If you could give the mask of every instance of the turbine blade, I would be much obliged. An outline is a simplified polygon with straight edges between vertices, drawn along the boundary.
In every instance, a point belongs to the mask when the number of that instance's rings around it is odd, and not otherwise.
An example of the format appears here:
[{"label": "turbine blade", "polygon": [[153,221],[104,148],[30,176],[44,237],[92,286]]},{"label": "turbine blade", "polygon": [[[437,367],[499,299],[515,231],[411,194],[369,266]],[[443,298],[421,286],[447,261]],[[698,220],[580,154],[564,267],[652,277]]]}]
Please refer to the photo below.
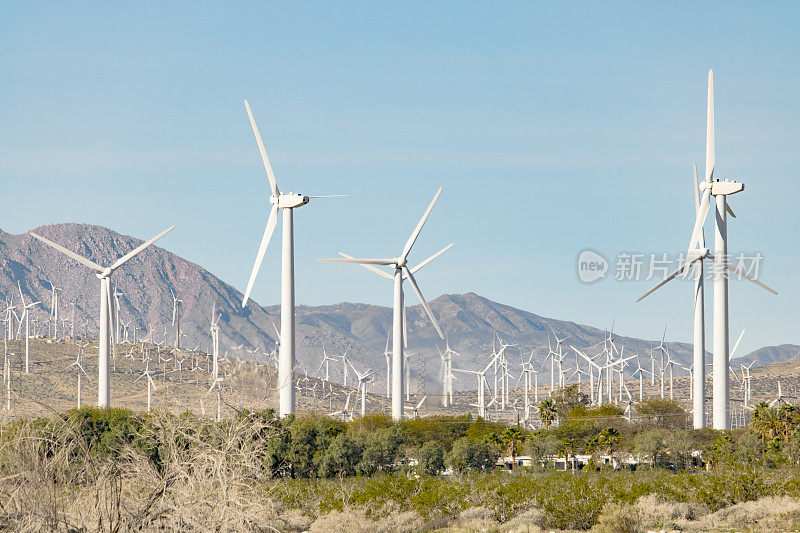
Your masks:
[{"label": "turbine blade", "polygon": [[263,162],[268,176],[269,184],[272,195],[277,197],[280,194],[272,168],[265,149],[257,126],[247,101],[245,99],[245,105],[258,146],[260,153]]},{"label": "turbine blade", "polygon": [[402,330],[403,340],[403,346],[406,350],[408,347],[408,341],[407,318],[405,301],[404,292],[401,287],[402,297],[402,318],[403,326]]},{"label": "turbine blade", "polygon": [[445,338],[432,312],[432,311],[424,297],[415,279],[407,267],[403,267],[404,270],[413,288],[435,328],[441,339]]},{"label": "turbine blade", "polygon": [[277,222],[277,215],[278,207],[275,203],[271,209],[262,239],[246,289],[243,299],[242,307],[246,306],[248,300],[266,251]]},{"label": "turbine blade", "polygon": [[395,259],[376,259],[366,258],[368,259],[354,258],[343,257],[341,258],[322,258],[317,260],[323,262],[348,263],[361,264],[382,265],[387,266],[396,264],[397,260]]},{"label": "turbine blade", "polygon": [[726,211],[734,218],[736,218],[736,216],[734,212],[730,206],[729,203],[726,202],[725,208],[726,206]]},{"label": "turbine blade", "polygon": [[21,285],[19,281],[18,282],[18,289],[22,303],[23,308],[27,307],[26,306],[23,294],[21,290]]},{"label": "turbine blade", "polygon": [[699,240],[701,236],[705,219],[710,207],[710,195],[711,191],[710,187],[704,190],[702,198],[696,218],[695,224],[691,236],[688,251],[690,252],[694,249],[695,245]]},{"label": "turbine blade", "polygon": [[687,263],[681,265],[675,270],[636,300],[637,304],[639,302],[679,275],[689,266],[698,260],[699,260],[699,257],[694,259]]},{"label": "turbine blade", "polygon": [[[386,272],[381,270],[370,264],[358,263],[363,267],[387,279],[393,280],[393,276]],[[344,252],[339,252],[344,258],[353,259],[353,257],[343,253]]]},{"label": "turbine blade", "polygon": [[103,272],[105,269],[92,261],[71,251],[31,231],[30,234],[42,242],[79,262],[80,263],[90,268],[99,272]]},{"label": "turbine blade", "polygon": [[411,273],[413,274],[420,270],[439,256],[454,245],[454,243],[452,243],[447,246],[434,254],[419,264],[415,267],[411,269]]},{"label": "turbine blade", "polygon": [[779,293],[762,282],[744,272],[744,271],[728,263],[727,266],[728,269],[736,274],[761,287],[773,294],[777,295]]},{"label": "turbine blade", "polygon": [[132,251],[116,260],[110,267],[113,270],[115,270],[124,264],[124,263],[133,258],[155,242],[164,236],[175,228],[175,224],[150,239],[146,241]]},{"label": "turbine blade", "polygon": [[705,178],[707,182],[710,182],[713,176],[715,164],[714,113],[714,97],[713,70],[709,70],[708,77],[707,118],[707,134],[706,159]]},{"label": "turbine blade", "polygon": [[696,164],[692,164],[693,172],[693,192],[692,194],[696,217],[699,210],[700,204],[699,195],[698,197],[699,191],[699,186],[698,181]]},{"label": "turbine blade", "polygon": [[439,187],[432,200],[406,243],[400,256],[400,257],[404,258],[407,256],[416,240],[422,228],[430,214],[443,188]]},{"label": "turbine blade", "polygon": [[746,330],[744,329],[743,329],[738,338],[733,348],[729,354],[729,359],[732,359],[734,354],[736,351],[739,345]]},{"label": "turbine blade", "polygon": [[308,198],[329,198],[344,197],[348,197],[348,195],[338,194],[336,195],[320,195],[308,196]]}]

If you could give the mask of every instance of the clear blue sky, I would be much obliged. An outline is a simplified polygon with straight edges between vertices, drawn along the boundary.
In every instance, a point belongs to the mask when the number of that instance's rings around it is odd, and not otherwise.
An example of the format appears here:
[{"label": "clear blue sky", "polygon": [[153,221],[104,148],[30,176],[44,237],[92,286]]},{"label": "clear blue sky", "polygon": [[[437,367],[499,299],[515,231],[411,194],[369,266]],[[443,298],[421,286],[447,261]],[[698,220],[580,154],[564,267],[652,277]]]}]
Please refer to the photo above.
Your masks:
[{"label": "clear blue sky", "polygon": [[[175,3],[5,3],[0,4],[0,227],[15,234],[43,224],[70,221],[100,224],[144,239],[173,222],[179,226],[162,244],[243,290],[267,216],[266,179],[242,102],[249,98],[282,189],[311,194],[348,193],[348,199],[317,200],[295,213],[298,303],[321,304],[347,300],[389,305],[392,295],[389,283],[356,267],[314,262],[342,250],[366,256],[396,255],[439,184],[445,190],[411,257],[413,264],[451,241],[457,245],[420,274],[420,282],[427,297],[470,291],[546,316],[605,326],[615,317],[618,332],[655,339],[668,322],[671,340],[690,340],[690,284],[672,286],[638,305],[633,300],[652,283],[606,280],[587,287],[576,278],[576,255],[587,246],[611,257],[622,251],[678,252],[686,246],[694,214],[690,198],[690,164],[704,159],[706,72],[715,69],[717,92],[717,175],[744,179],[748,189],[731,200],[739,218],[730,223],[730,250],[763,252],[762,278],[780,290],[778,298],[736,281],[731,288],[732,330],[748,327],[741,353],[765,344],[798,343],[798,177],[800,173],[800,6],[796,3],[535,3],[471,2]],[[279,241],[273,241],[253,295],[260,304],[279,301]]]}]

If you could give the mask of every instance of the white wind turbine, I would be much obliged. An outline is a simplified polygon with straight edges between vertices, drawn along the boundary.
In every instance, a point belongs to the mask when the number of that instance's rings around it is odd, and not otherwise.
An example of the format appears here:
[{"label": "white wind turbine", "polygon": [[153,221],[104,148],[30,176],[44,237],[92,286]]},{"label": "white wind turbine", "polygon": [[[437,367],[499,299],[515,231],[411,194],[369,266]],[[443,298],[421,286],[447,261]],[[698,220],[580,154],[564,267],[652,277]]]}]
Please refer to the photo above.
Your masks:
[{"label": "white wind turbine", "polygon": [[180,322],[180,307],[183,302],[178,296],[172,288],[170,288],[171,296],[172,294],[173,304],[172,324],[176,329],[175,346],[176,350],[180,348],[180,339],[181,335]]},{"label": "white wind turbine", "polygon": [[590,400],[591,404],[595,404],[594,374],[591,367],[594,367],[598,372],[598,377],[600,389],[597,394],[597,406],[602,404],[602,367],[591,358],[584,353],[573,346],[571,346],[574,351],[582,357],[589,363],[590,391]]},{"label": "white wind turbine", "polygon": [[[453,368],[453,372],[458,372],[476,375],[478,380],[477,397],[477,403],[472,405],[478,408],[479,416],[486,419],[487,409],[485,390],[487,389],[491,390],[487,379],[486,378],[486,374],[493,366],[499,354],[496,354],[481,371]],[[492,401],[493,402],[497,399],[497,395],[495,395]]]},{"label": "white wind turbine", "polygon": [[147,386],[147,413],[150,413],[151,409],[151,390],[156,390],[156,387],[149,370],[149,357],[147,360],[145,371],[134,381],[137,381],[142,378],[146,376]]},{"label": "white wind turbine", "polygon": [[534,387],[534,402],[538,405],[538,373],[535,369],[533,362],[534,354],[533,349],[527,361],[522,360],[520,377],[517,382],[517,385],[521,379],[524,379],[524,419],[527,423],[530,419],[530,407],[529,394],[531,387],[531,375],[533,375]]},{"label": "white wind turbine", "polygon": [[323,367],[325,367],[324,380],[326,382],[330,382],[330,372],[329,374],[330,369],[329,367],[331,362],[336,362],[336,358],[328,356],[323,342],[322,346],[323,352],[323,358],[316,372],[319,373]]},{"label": "white wind turbine", "polygon": [[51,284],[51,315],[52,339],[57,341],[58,337],[59,303],[59,299],[58,295],[61,290],[55,286],[52,282],[48,282]]},{"label": "white wind turbine", "polygon": [[44,243],[93,270],[100,281],[100,332],[98,358],[98,371],[99,375],[98,394],[98,408],[110,408],[109,367],[109,337],[113,335],[113,330],[110,326],[111,312],[111,296],[110,279],[112,274],[123,265],[176,227],[173,225],[118,259],[108,267],[103,267],[92,261],[47,239],[32,232],[31,235]]},{"label": "white wind turbine", "polygon": [[82,381],[82,376],[81,374],[85,375],[88,380],[89,377],[82,365],[81,359],[83,355],[84,348],[90,344],[87,342],[85,343],[79,343],[79,352],[76,359],[69,367],[76,366],[78,371],[77,374],[77,408],[80,409],[82,405],[81,395]]},{"label": "white wind turbine", "polygon": [[28,304],[25,303],[25,300],[21,290],[21,286],[18,281],[18,288],[22,304],[22,314],[20,318],[20,326],[21,328],[23,319],[25,323],[25,373],[29,374],[29,353],[30,323],[29,317],[31,308],[41,303],[40,301],[33,302]]},{"label": "white wind turbine", "polygon": [[420,417],[419,412],[423,405],[427,401],[427,396],[426,394],[419,402],[410,406],[405,406],[404,409],[411,411],[414,419],[418,418]]},{"label": "white wind turbine", "polygon": [[[112,293],[114,306],[113,308],[114,310],[114,325],[115,333],[114,337],[117,343],[121,336],[121,325],[120,310],[121,312],[120,296],[124,296],[124,292],[119,290],[119,288],[114,284]],[[116,344],[114,350],[114,357],[116,357]]]},{"label": "white wind turbine", "polygon": [[361,397],[361,416],[364,417],[366,410],[366,404],[367,384],[372,378],[374,371],[366,370],[363,374],[356,369],[354,365],[350,361],[350,365],[357,377],[357,382],[358,392]]},{"label": "white wind turbine", "polygon": [[[727,196],[742,192],[745,184],[735,181],[714,179],[715,160],[714,104],[713,71],[708,72],[706,157],[705,179],[698,189],[702,192],[702,199],[696,206],[696,217],[688,248],[686,262],[651,290],[651,292],[683,272],[691,265],[707,257],[714,261],[713,392],[713,428],[719,430],[730,429],[729,404],[729,367],[728,270],[755,283],[773,294],[777,292],[729,263],[727,252],[727,213],[734,215],[727,202]],[[700,366],[700,354],[704,354],[704,328],[702,298],[702,277],[697,275],[703,270],[696,268],[694,319],[695,329],[695,356],[692,364],[698,369],[702,368],[694,380],[695,428],[704,421],[699,419],[705,409],[702,403],[704,395],[698,394],[705,381],[700,374],[704,372],[704,366]],[[710,207],[710,196],[715,196],[715,242],[713,255],[705,248],[702,238],[703,226]]]},{"label": "white wind turbine", "polygon": [[352,421],[352,415],[349,409],[350,400],[352,392],[347,393],[347,398],[344,407],[340,410],[330,413],[329,412],[329,416],[334,417],[341,415],[344,421]]},{"label": "white wind turbine", "polygon": [[457,379],[453,374],[453,355],[461,357],[461,354],[452,349],[449,345],[449,339],[445,339],[446,343],[445,355],[447,359],[446,370],[448,402],[451,406],[454,402],[454,392],[453,381]]},{"label": "white wind turbine", "polygon": [[639,401],[643,401],[643,377],[644,373],[648,373],[648,371],[641,366],[641,361],[637,355],[637,369],[633,372],[632,377],[635,377],[638,373],[639,381]]},{"label": "white wind turbine", "polygon": [[[406,326],[404,296],[402,285],[404,280],[408,280],[440,337],[445,338],[438,324],[413,275],[453,245],[449,245],[411,269],[407,265],[407,257],[420,233],[436,202],[442,190],[440,187],[406,243],[398,257],[386,259],[357,259],[340,252],[343,257],[339,258],[319,259],[323,261],[359,264],[385,278],[392,280],[394,284],[392,350],[393,363],[392,382],[392,415],[395,420],[403,419],[403,392],[405,376],[404,369],[404,347],[407,343],[407,337],[404,332]],[[393,275],[377,268],[376,266],[389,266],[394,270]]]},{"label": "white wind turbine", "polygon": [[279,388],[279,413],[282,418],[295,412],[295,299],[294,266],[293,210],[305,205],[313,198],[323,198],[329,196],[307,196],[295,193],[281,193],[279,189],[258,129],[248,103],[245,99],[245,105],[267,174],[271,194],[269,200],[272,205],[264,232],[249,279],[241,307],[246,305],[275,227],[276,227],[279,209],[283,210],[281,297],[281,315],[279,368],[278,372]]},{"label": "white wind turbine", "polygon": [[212,376],[212,383],[206,394],[206,396],[210,393],[215,389],[217,390],[217,399],[218,399],[216,420],[217,422],[221,421],[221,406],[222,384],[224,378],[219,375],[219,361],[216,356],[214,359],[214,364]]},{"label": "white wind turbine", "polygon": [[6,388],[6,410],[9,411],[11,410],[11,373],[12,375],[11,357],[16,355],[14,353],[6,352],[5,354],[4,361]]},{"label": "white wind turbine", "polygon": [[385,348],[383,355],[384,355],[386,368],[386,397],[387,399],[391,397],[391,352],[389,349],[389,345],[391,333],[390,329],[387,333],[387,338]]}]

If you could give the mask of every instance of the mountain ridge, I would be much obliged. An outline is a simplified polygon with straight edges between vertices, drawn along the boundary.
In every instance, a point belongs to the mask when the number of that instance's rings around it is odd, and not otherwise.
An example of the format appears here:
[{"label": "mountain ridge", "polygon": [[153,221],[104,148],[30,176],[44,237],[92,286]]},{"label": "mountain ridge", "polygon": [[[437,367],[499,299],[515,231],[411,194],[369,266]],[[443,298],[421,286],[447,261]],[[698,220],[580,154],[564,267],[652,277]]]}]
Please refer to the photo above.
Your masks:
[{"label": "mountain ridge", "polygon": [[[275,327],[280,326],[279,305],[260,306],[252,301],[242,309],[240,292],[198,265],[154,244],[111,276],[121,292],[121,320],[153,332],[154,340],[174,344],[175,333],[172,324],[172,297],[169,288],[174,288],[182,300],[181,319],[184,347],[207,349],[211,341],[208,332],[212,304],[221,315],[221,350],[243,359],[257,358],[263,361],[275,345]],[[569,339],[564,353],[571,369],[577,356],[568,346],[573,344],[581,349],[602,343],[607,333],[600,328],[546,317],[491,300],[472,292],[461,294],[444,294],[429,302],[452,348],[462,355],[454,359],[455,367],[471,369],[480,366],[499,338],[509,343],[514,375],[518,374],[518,360],[531,354],[540,362],[546,360],[551,332]],[[34,239],[27,233],[15,235],[0,231],[0,296],[18,301],[17,281],[27,298],[44,302],[31,313],[41,321],[48,315],[51,291],[49,280],[62,289],[61,314],[69,313],[74,305],[78,324],[87,319],[89,331],[97,331],[99,289],[94,275],[82,265]],[[301,371],[314,372],[321,358],[323,344],[333,355],[345,352],[358,364],[380,371],[384,369],[384,351],[392,317],[392,308],[363,303],[342,302],[320,306],[297,305],[297,355]],[[123,235],[102,226],[68,223],[41,226],[34,231],[100,264],[108,264],[142,242],[139,238]],[[436,350],[445,348],[419,304],[407,308],[412,373],[420,380],[436,382],[440,361]],[[614,342],[628,354],[641,354],[643,366],[649,368],[647,352],[658,345],[658,341],[613,335]],[[691,344],[669,342],[670,355],[685,367],[691,359]]]}]

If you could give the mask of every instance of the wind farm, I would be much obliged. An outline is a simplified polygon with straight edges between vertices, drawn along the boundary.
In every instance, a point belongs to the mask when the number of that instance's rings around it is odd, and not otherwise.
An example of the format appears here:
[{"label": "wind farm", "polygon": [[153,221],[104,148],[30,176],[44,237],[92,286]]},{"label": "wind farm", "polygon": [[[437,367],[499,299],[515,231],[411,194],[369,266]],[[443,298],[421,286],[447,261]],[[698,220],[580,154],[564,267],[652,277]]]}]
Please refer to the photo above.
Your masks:
[{"label": "wind farm", "polygon": [[0,289],[3,380],[0,395],[0,524],[12,531],[401,531],[496,532],[797,531],[800,525],[800,348],[796,254],[794,176],[800,170],[796,65],[800,11],[796,5],[492,5],[271,5],[177,4],[157,5],[8,5],[3,11],[3,120],[0,129]]}]

